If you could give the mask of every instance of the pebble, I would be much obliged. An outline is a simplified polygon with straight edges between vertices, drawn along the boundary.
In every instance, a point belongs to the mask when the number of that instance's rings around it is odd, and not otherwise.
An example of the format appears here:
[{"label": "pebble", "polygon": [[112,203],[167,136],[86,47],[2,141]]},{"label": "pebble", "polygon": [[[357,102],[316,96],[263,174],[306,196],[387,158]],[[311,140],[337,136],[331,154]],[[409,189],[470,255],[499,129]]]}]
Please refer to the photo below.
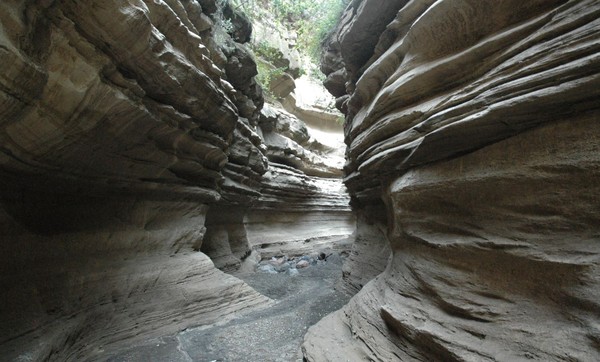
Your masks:
[{"label": "pebble", "polygon": [[309,266],[310,265],[309,261],[305,260],[301,260],[297,263],[296,264],[296,268],[305,268]]},{"label": "pebble", "polygon": [[294,257],[290,259],[286,256],[272,257],[269,259],[261,261],[257,267],[258,271],[269,274],[286,273],[290,275],[297,275],[297,269],[306,268],[310,266],[325,263],[327,259],[330,255],[326,255],[322,252],[321,255],[316,254],[313,256],[306,255],[298,257]]},{"label": "pebble", "polygon": [[277,266],[279,266],[285,263],[286,262],[286,258],[284,257],[278,258],[272,257],[270,261],[269,261],[272,265]]},{"label": "pebble", "polygon": [[291,266],[289,263],[285,263],[281,265],[276,267],[275,268],[277,272],[285,272],[292,267]]},{"label": "pebble", "polygon": [[274,267],[275,266],[268,264],[264,264],[266,265],[260,265],[258,268],[259,271],[266,273],[273,274],[277,274],[277,272]]}]

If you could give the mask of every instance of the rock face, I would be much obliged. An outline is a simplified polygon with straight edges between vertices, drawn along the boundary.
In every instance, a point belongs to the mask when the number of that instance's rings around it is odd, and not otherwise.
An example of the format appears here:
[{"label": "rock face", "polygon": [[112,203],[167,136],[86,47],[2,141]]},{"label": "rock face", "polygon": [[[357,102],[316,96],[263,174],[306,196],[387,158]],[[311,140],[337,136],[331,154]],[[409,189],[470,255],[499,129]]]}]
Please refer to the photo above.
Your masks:
[{"label": "rock face", "polygon": [[[347,148],[346,182],[359,215],[358,233],[375,248],[357,247],[345,278],[349,287],[360,287],[361,269],[375,275],[372,260],[379,257],[381,274],[366,285],[343,310],[330,315],[309,330],[303,348],[307,360],[438,360],[442,361],[521,360],[596,360],[600,350],[600,307],[597,297],[600,290],[600,212],[598,208],[600,172],[600,101],[600,4],[596,1],[392,1],[398,8],[383,30],[378,6],[367,0],[351,3],[324,57],[329,88],[338,93],[340,107],[346,111],[345,129]],[[381,253],[382,229],[392,253],[388,264]],[[339,94],[342,83],[348,94]],[[377,30],[377,36],[362,34]]]},{"label": "rock face", "polygon": [[[286,223],[272,219],[288,213],[303,213],[308,223],[323,229],[329,221],[339,235],[351,233],[353,223],[343,185],[332,177],[341,174],[319,160],[321,149],[307,150],[313,145],[296,120],[275,121],[268,138],[263,130],[262,92],[254,79],[257,64],[242,43],[250,38],[249,21],[229,7],[221,9],[218,1],[133,0],[17,1],[0,3],[0,229],[3,252],[0,258],[0,354],[3,360],[75,360],[100,359],[112,350],[144,339],[222,320],[233,313],[271,302],[241,281],[214,268],[235,269],[260,239],[260,230],[272,235]],[[270,138],[290,140],[284,147]]]}]

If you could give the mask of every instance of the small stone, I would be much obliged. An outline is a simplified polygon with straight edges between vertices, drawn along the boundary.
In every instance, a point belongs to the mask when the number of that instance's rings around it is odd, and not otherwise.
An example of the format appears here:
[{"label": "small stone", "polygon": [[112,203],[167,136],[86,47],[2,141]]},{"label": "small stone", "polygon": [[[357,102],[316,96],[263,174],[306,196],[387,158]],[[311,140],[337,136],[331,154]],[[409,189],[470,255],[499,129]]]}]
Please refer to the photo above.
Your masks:
[{"label": "small stone", "polygon": [[271,274],[277,274],[277,272],[274,267],[274,266],[269,264],[265,264],[258,267],[258,270],[261,272]]},{"label": "small stone", "polygon": [[296,264],[296,268],[298,268],[299,269],[308,267],[311,264],[306,260],[301,260]]},{"label": "small stone", "polygon": [[272,257],[269,263],[275,266],[279,266],[285,263],[286,261],[285,257],[278,258]]},{"label": "small stone", "polygon": [[284,272],[290,269],[291,265],[288,263],[283,263],[283,264],[276,266],[275,265],[275,270],[279,272]]},{"label": "small stone", "polygon": [[295,268],[291,268],[289,269],[288,269],[287,273],[291,276],[295,276],[299,275],[299,273],[297,269]]}]

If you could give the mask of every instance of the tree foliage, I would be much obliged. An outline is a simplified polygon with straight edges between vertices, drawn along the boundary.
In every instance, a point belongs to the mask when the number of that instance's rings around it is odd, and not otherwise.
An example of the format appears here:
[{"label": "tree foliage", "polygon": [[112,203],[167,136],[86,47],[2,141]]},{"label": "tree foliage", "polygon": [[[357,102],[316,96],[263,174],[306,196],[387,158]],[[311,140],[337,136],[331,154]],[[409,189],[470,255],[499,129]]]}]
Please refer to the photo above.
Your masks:
[{"label": "tree foliage", "polygon": [[323,41],[324,41],[329,33],[336,25],[344,9],[350,0],[232,0],[233,4],[241,9],[252,18],[257,18],[264,16],[265,10],[275,18],[275,20],[290,30],[295,31],[298,35],[298,50],[318,61]]}]

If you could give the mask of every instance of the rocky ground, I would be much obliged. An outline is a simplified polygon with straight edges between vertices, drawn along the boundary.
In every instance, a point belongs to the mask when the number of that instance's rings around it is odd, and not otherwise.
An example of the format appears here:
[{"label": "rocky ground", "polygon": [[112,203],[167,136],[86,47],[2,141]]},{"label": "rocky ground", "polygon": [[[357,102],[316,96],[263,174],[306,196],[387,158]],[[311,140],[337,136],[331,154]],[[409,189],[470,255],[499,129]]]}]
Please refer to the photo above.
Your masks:
[{"label": "rocky ground", "polygon": [[[287,259],[277,258],[260,262],[257,272],[238,275],[243,280],[261,293],[273,299],[276,303],[269,307],[237,316],[231,320],[212,326],[185,330],[177,335],[165,336],[131,348],[109,358],[110,362],[141,361],[204,361],[208,362],[217,361],[302,361],[300,346],[304,335],[309,327],[326,315],[340,308],[348,302],[350,295],[334,290],[334,284],[340,277],[343,257],[335,252],[323,254],[327,259],[307,256]],[[264,267],[273,264],[274,268]]]}]

